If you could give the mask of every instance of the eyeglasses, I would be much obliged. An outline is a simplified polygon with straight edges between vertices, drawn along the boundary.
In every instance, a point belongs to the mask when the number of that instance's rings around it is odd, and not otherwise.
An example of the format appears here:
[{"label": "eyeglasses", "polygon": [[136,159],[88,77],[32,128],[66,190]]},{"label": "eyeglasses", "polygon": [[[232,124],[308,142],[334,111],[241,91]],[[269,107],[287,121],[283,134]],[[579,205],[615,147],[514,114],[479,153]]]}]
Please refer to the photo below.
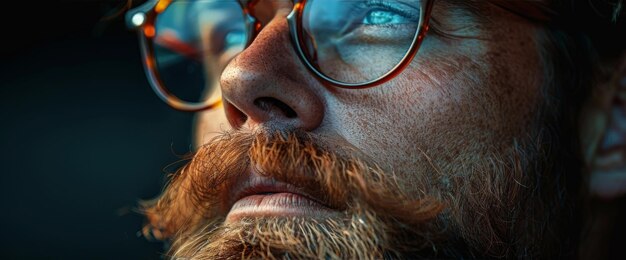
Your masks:
[{"label": "eyeglasses", "polygon": [[[146,74],[153,89],[161,99],[176,109],[186,111],[197,111],[214,108],[221,104],[221,93],[217,79],[229,61],[248,47],[265,25],[257,16],[265,11],[262,2],[279,0],[252,0],[245,3],[238,0],[155,0],[129,11],[126,16],[129,27],[138,30]],[[416,54],[427,31],[429,18],[434,0],[293,0],[293,9],[287,17],[292,44],[296,54],[308,70],[323,83],[335,87],[355,89],[377,86],[392,79],[408,66]]]}]

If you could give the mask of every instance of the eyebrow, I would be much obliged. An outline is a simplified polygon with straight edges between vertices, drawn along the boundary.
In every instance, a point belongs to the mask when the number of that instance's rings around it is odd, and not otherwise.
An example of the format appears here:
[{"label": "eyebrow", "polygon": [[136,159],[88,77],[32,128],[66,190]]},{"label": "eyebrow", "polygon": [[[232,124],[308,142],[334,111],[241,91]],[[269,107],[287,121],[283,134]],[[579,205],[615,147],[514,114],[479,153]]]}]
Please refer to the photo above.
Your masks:
[{"label": "eyebrow", "polygon": [[467,11],[474,16],[479,19],[488,21],[488,19],[482,19],[490,16],[485,10],[485,5],[487,4],[498,7],[503,10],[514,14],[520,17],[535,23],[544,24],[551,22],[556,14],[556,12],[549,7],[544,1],[538,0],[525,0],[521,1],[517,0],[443,0],[439,2],[446,3],[449,7],[458,8]]},{"label": "eyebrow", "polygon": [[470,0],[444,0],[442,1],[438,1],[446,4],[450,7],[454,7],[463,9],[470,12],[475,15],[479,15],[483,14],[483,8],[481,8],[482,3],[490,1],[488,0],[478,1]]},{"label": "eyebrow", "polygon": [[495,0],[487,1],[501,8],[531,21],[541,23],[546,23],[551,21],[554,16],[555,16],[556,12],[546,5],[544,1],[540,1],[536,0],[532,1],[517,1]]}]

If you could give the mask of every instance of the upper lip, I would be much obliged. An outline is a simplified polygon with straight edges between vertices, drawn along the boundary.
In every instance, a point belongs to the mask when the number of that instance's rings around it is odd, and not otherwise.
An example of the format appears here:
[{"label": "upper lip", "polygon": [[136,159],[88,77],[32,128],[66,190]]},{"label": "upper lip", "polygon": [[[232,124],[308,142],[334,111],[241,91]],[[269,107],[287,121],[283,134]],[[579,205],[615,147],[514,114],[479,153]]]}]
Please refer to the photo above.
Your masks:
[{"label": "upper lip", "polygon": [[231,190],[227,205],[228,205],[228,210],[239,200],[248,196],[265,194],[270,193],[293,193],[302,196],[323,206],[332,209],[331,205],[325,197],[321,194],[310,189],[312,187],[297,187],[289,183],[282,182],[270,177],[263,176],[251,170],[251,174],[246,175],[235,184]]}]

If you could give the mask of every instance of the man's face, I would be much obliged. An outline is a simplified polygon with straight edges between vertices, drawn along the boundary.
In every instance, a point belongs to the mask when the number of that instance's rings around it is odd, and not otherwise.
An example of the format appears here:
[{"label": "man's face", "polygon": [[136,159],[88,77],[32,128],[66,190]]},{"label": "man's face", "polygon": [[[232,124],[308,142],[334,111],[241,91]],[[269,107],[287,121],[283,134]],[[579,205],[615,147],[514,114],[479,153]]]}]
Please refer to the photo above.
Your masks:
[{"label": "man's face", "polygon": [[196,125],[196,143],[199,147],[216,134],[228,129],[250,129],[281,130],[299,128],[316,135],[331,137],[357,148],[385,168],[401,174],[409,180],[431,171],[434,164],[446,171],[456,171],[467,162],[492,154],[502,154],[510,150],[515,140],[527,138],[539,103],[543,76],[538,43],[538,29],[526,20],[493,5],[481,5],[482,10],[477,14],[461,6],[442,1],[435,3],[432,27],[458,37],[446,37],[432,30],[426,37],[416,58],[406,70],[390,82],[373,88],[353,90],[324,86],[307,71],[295,55],[291,45],[285,16],[291,9],[291,4],[273,1],[275,14],[252,44],[227,65],[220,79],[225,108],[199,114]]},{"label": "man's face", "polygon": [[[284,183],[294,178],[283,176],[303,174],[312,162],[281,158],[280,153],[314,156],[318,154],[304,151],[308,145],[346,159],[346,165],[358,164],[357,171],[371,177],[382,172],[393,181],[380,187],[365,184],[370,189],[398,189],[405,194],[397,198],[436,198],[443,206],[437,216],[418,224],[431,227],[433,233],[443,232],[442,237],[458,236],[475,249],[498,251],[499,246],[489,247],[484,240],[501,239],[498,225],[514,215],[500,215],[501,220],[495,220],[489,215],[504,212],[517,204],[532,171],[523,156],[532,158],[542,147],[530,149],[541,129],[537,114],[543,103],[542,88],[544,81],[541,52],[540,28],[526,20],[493,4],[481,1],[473,9],[456,1],[441,0],[435,3],[432,15],[431,28],[412,64],[394,79],[377,87],[357,90],[343,89],[323,84],[308,71],[297,57],[291,45],[286,17],[292,7],[290,1],[262,1],[264,28],[250,46],[231,60],[217,66],[225,68],[219,77],[224,104],[222,108],[197,114],[195,131],[196,144],[199,148],[195,167],[188,167],[201,180],[209,175],[232,174],[233,169],[244,170],[231,180],[210,183],[228,188],[214,190],[210,196],[220,197],[208,217],[188,216],[198,227],[213,224],[227,229],[252,220],[257,227],[271,218],[273,225],[285,228],[278,219],[297,217],[299,221],[323,222],[334,218],[338,223],[346,213],[380,215],[371,219],[392,227],[373,229],[382,232],[391,231],[407,235],[389,223],[402,217],[382,214],[378,199],[355,199],[365,204],[334,205],[318,191],[334,190],[318,178]],[[248,144],[245,149],[255,150],[246,155],[208,151],[216,149],[229,150],[229,144]],[[345,168],[317,167],[312,175],[347,174]],[[238,195],[237,189],[259,180],[266,186],[246,192],[247,198]],[[282,142],[291,140],[292,132],[297,136],[307,135],[304,141],[294,137],[297,143],[305,145],[293,150]],[[305,194],[298,194],[303,183],[320,186]],[[265,241],[276,241],[255,232],[256,246]],[[195,177],[178,183],[182,188],[194,186]],[[224,131],[243,134],[228,138],[218,138]],[[336,195],[337,190],[329,192],[338,198],[348,198],[350,194]],[[278,162],[304,165],[284,165],[268,162],[264,158]],[[183,239],[179,237],[178,248],[185,248]],[[220,228],[219,234],[226,237],[228,232]],[[283,137],[269,138],[257,136],[273,136],[277,133]],[[279,185],[268,188],[276,178]],[[356,186],[347,184],[339,187],[347,189]],[[351,183],[356,180],[348,177],[342,180]],[[350,207],[364,207],[363,212]],[[332,156],[323,160],[340,160]],[[372,174],[370,168],[381,168]],[[280,248],[279,253],[290,249]]]}]

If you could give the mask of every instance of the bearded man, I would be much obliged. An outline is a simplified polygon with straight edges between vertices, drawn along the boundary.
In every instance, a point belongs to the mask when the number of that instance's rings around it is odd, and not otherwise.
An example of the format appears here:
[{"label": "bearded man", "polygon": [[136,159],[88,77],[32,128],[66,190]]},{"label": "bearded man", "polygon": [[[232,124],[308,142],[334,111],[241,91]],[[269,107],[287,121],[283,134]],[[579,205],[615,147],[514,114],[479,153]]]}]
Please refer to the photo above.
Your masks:
[{"label": "bearded man", "polygon": [[143,233],[169,242],[168,257],[210,259],[255,258],[334,258],[363,259],[433,257],[572,257],[601,252],[587,244],[596,229],[587,214],[592,197],[617,198],[626,190],[625,149],[626,58],[619,30],[622,1],[534,1],[384,0],[334,0],[168,1],[152,1],[127,13],[128,24],[139,30],[147,76],[158,95],[177,110],[198,111],[195,130],[196,152],[187,165],[174,174],[160,197],[142,205],[148,221]]}]

